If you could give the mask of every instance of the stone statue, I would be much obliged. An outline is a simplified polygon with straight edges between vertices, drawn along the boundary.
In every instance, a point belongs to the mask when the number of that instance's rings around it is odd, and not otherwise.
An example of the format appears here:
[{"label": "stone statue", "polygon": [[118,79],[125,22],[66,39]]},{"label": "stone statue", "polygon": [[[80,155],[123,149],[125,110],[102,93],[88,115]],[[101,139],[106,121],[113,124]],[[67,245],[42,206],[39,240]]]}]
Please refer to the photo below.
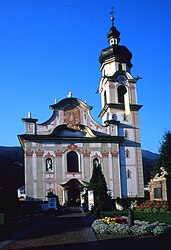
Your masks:
[{"label": "stone statue", "polygon": [[153,179],[159,179],[167,176],[168,174],[168,173],[163,166],[162,168],[161,166],[160,171],[161,172],[159,172],[155,175]]},{"label": "stone statue", "polygon": [[31,111],[28,111],[28,118],[31,119]]},{"label": "stone statue", "polygon": [[72,97],[72,91],[69,91],[67,97],[70,98]]}]

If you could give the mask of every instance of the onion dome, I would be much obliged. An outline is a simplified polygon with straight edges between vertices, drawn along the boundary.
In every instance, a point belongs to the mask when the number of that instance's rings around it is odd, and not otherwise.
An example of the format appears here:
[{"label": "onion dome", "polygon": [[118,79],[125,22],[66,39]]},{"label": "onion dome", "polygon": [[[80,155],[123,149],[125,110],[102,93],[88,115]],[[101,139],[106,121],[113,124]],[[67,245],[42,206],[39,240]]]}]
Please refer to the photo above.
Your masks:
[{"label": "onion dome", "polygon": [[124,46],[119,45],[120,39],[120,33],[116,28],[114,25],[114,22],[113,9],[111,13],[112,14],[111,18],[112,24],[112,26],[107,34],[108,41],[109,43],[109,47],[106,48],[102,50],[102,51],[99,58],[99,62],[102,64],[107,60],[111,58],[115,58],[115,61],[123,63],[126,63],[131,69],[132,65],[131,61],[132,57],[132,53]]},{"label": "onion dome", "polygon": [[109,31],[107,35],[108,41],[110,45],[117,44],[120,42],[120,32],[113,26],[112,26]]}]

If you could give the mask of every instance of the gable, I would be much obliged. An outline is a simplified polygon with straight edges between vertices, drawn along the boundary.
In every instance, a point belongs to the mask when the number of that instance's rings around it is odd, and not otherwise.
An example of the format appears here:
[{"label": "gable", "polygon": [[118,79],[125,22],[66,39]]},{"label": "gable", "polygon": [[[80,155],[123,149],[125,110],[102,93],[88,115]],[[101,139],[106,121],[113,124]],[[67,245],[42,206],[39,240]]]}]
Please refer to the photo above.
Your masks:
[{"label": "gable", "polygon": [[[53,111],[53,113],[50,119],[41,124],[36,124],[36,128],[38,136],[39,135],[50,135],[57,127],[62,125],[66,125],[66,127],[72,129],[77,130],[77,132],[65,130],[59,132],[59,129],[58,132],[58,136],[60,132],[60,136],[65,135],[71,134],[76,135],[80,137],[85,137],[83,132],[78,132],[80,130],[79,126],[82,125],[89,127],[92,130],[96,130],[103,133],[107,133],[107,127],[101,125],[94,120],[91,116],[90,111],[93,108],[84,102],[77,98],[66,98],[55,104],[50,106],[50,109],[54,110]],[[88,131],[85,133],[88,134]]]}]

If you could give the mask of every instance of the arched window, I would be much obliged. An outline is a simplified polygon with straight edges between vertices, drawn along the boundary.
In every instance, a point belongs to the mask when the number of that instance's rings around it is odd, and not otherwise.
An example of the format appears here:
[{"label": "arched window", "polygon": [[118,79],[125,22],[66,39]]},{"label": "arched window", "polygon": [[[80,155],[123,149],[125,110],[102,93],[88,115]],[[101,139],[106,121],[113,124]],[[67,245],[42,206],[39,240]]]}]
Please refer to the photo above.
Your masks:
[{"label": "arched window", "polygon": [[126,171],[126,175],[127,179],[131,179],[131,171],[129,169]]},{"label": "arched window", "polygon": [[125,137],[126,138],[128,138],[129,137],[128,130],[126,130],[124,131]]},{"label": "arched window", "polygon": [[69,153],[68,151],[67,158],[67,172],[79,172],[78,157],[77,153],[74,151],[70,151]]},{"label": "arched window", "polygon": [[130,158],[130,152],[127,148],[126,151],[126,158]]},{"label": "arched window", "polygon": [[124,112],[123,117],[123,121],[128,121],[128,117]]},{"label": "arched window", "polygon": [[119,85],[117,89],[118,95],[118,102],[120,103],[124,103],[124,95],[126,94],[127,90],[125,86],[121,85]]},{"label": "arched window", "polygon": [[47,158],[46,161],[46,172],[53,171],[52,159],[51,158]]},{"label": "arched window", "polygon": [[107,102],[106,89],[104,92],[104,106]]}]

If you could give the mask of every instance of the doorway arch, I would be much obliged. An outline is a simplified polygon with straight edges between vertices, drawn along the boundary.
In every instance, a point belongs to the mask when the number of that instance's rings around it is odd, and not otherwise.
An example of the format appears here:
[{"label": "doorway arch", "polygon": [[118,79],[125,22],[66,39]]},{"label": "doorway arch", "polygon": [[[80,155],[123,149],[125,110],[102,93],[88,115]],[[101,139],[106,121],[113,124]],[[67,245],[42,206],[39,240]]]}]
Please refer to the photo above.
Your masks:
[{"label": "doorway arch", "polygon": [[75,178],[69,180],[65,183],[63,184],[59,184],[61,185],[63,189],[66,194],[65,198],[64,203],[65,204],[69,206],[80,206],[82,202],[82,196],[84,192],[87,188],[89,183],[86,182]]}]

